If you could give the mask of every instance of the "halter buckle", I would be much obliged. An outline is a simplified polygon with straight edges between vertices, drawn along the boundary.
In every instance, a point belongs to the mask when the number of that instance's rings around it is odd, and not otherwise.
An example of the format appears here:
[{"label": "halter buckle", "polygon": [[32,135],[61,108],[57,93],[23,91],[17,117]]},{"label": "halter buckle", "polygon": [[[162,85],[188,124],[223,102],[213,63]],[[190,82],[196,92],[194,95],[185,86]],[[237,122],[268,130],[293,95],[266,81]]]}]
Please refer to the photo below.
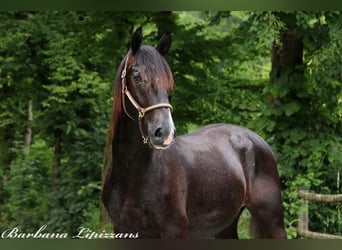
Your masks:
[{"label": "halter buckle", "polygon": [[124,68],[121,74],[121,79],[124,79],[126,75],[126,68]]},{"label": "halter buckle", "polygon": [[139,118],[142,119],[144,117],[145,113],[145,108],[144,110],[143,108],[139,110]]},{"label": "halter buckle", "polygon": [[148,142],[148,137],[142,136],[143,142],[145,144],[149,143]]},{"label": "halter buckle", "polygon": [[126,76],[127,65],[129,57],[130,56],[126,56],[126,58],[123,70],[121,74],[121,79],[124,79]]}]

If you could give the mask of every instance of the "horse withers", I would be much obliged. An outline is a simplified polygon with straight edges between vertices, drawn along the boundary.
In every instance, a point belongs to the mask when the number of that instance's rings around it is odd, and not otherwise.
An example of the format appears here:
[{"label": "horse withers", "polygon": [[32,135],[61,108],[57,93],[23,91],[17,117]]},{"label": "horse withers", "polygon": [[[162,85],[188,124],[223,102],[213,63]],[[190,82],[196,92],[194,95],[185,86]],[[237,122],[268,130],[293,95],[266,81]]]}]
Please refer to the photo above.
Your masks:
[{"label": "horse withers", "polygon": [[256,238],[286,238],[284,227],[284,211],[282,203],[279,177],[275,158],[270,148],[264,140],[255,133],[245,128],[229,124],[214,124],[203,127],[190,134],[175,137],[175,129],[171,113],[172,107],[168,99],[168,92],[173,88],[174,82],[172,72],[164,57],[171,45],[171,33],[164,34],[156,48],[148,45],[142,45],[142,29],[138,28],[134,33],[131,40],[130,49],[122,61],[117,71],[114,89],[114,99],[109,140],[106,157],[108,163],[102,191],[102,200],[114,226],[115,233],[137,233],[142,238],[159,238],[163,239],[182,238],[238,238],[237,227],[239,216],[246,207],[253,218],[253,233]]}]

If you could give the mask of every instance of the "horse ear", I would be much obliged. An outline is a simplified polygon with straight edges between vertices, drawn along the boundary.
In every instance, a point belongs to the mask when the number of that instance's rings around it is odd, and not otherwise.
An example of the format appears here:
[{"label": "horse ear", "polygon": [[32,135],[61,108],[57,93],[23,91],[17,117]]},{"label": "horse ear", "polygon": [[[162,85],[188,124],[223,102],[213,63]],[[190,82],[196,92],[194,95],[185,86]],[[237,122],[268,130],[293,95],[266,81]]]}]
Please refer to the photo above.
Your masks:
[{"label": "horse ear", "polygon": [[171,46],[172,41],[172,37],[170,32],[167,32],[163,34],[163,35],[159,41],[159,42],[156,48],[160,53],[163,56],[167,54]]},{"label": "horse ear", "polygon": [[133,55],[137,52],[140,47],[142,43],[142,27],[140,27],[133,33],[130,46],[132,50]]}]

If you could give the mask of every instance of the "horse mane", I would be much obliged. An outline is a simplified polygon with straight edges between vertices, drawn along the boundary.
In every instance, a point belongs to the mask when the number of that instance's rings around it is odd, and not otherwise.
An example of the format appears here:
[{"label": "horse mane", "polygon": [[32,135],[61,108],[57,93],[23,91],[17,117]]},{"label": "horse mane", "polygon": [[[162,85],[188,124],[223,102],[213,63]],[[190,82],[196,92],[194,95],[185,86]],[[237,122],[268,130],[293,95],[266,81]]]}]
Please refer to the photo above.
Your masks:
[{"label": "horse mane", "polygon": [[[114,136],[114,132],[116,129],[119,119],[121,115],[122,109],[121,103],[122,99],[121,92],[121,73],[123,69],[124,65],[125,57],[120,64],[117,70],[115,77],[114,85],[113,102],[111,118],[110,126],[107,135],[106,139],[106,143],[104,153],[102,173],[102,177],[103,183],[106,183],[105,179],[110,180],[111,176],[110,171],[111,171],[112,161],[112,143]],[[103,190],[105,190],[104,188],[103,186]]]},{"label": "horse mane", "polygon": [[116,73],[114,85],[113,100],[112,113],[110,127],[110,136],[109,140],[112,140],[114,137],[115,131],[122,112],[122,107],[121,102],[122,104],[121,84],[121,73],[123,69],[126,56],[120,64],[118,68]]},{"label": "horse mane", "polygon": [[[110,126],[109,139],[111,143],[114,138],[116,133],[117,127],[119,121],[123,110],[122,108],[121,75],[124,65],[126,57],[129,56],[128,65],[132,65],[132,61],[138,65],[144,65],[146,68],[145,72],[148,77],[147,85],[144,87],[150,88],[157,89],[165,89],[169,92],[174,86],[174,81],[172,73],[170,68],[164,57],[153,47],[148,45],[144,45],[133,55],[130,49],[127,54],[121,62],[117,70],[115,78],[114,87],[114,92],[113,94],[114,98],[112,110],[112,114]],[[129,66],[127,68],[127,72],[129,72]]]}]

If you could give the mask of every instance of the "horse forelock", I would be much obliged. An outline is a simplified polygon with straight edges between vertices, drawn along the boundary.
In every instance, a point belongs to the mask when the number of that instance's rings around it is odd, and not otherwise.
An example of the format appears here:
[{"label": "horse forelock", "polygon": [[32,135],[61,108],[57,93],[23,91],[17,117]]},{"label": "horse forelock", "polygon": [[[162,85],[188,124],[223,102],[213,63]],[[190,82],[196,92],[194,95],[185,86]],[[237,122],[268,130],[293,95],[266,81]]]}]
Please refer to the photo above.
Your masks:
[{"label": "horse forelock", "polygon": [[153,47],[148,45],[145,45],[140,47],[140,48],[137,52],[133,57],[133,64],[145,67],[144,75],[148,79],[146,82],[148,88],[150,87],[154,89],[164,89],[168,91],[174,88],[174,81],[172,73],[170,68],[164,57]]}]

